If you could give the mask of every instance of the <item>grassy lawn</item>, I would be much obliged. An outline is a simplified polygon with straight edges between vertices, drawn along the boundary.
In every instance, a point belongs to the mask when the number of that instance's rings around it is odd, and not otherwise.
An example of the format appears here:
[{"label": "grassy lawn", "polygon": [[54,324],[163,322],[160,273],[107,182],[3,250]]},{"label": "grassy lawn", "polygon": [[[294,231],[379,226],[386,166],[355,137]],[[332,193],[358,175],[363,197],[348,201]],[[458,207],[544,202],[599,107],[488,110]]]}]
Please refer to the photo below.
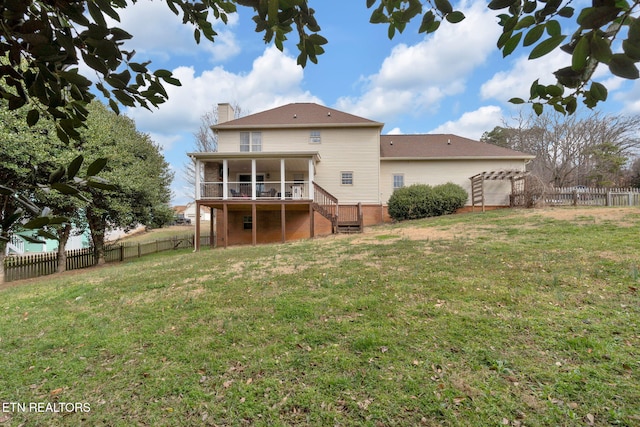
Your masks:
[{"label": "grassy lawn", "polygon": [[[170,239],[174,237],[183,237],[189,235],[193,235],[195,230],[193,225],[176,225],[174,226],[168,226],[161,228],[144,231],[125,236],[119,239],[118,242],[127,243],[146,243],[158,240]],[[209,221],[203,221],[201,227],[201,235],[209,235]]]},{"label": "grassy lawn", "polygon": [[[166,252],[118,265],[32,281],[0,290],[0,407],[0,425],[182,426],[195,425],[488,426],[640,426],[640,209],[628,208],[615,217],[601,216],[603,210],[567,209],[561,218],[542,211],[506,211],[459,215],[373,228],[362,235],[326,238],[285,244],[188,252]],[[9,403],[86,403],[91,411],[27,412],[9,408]]]}]

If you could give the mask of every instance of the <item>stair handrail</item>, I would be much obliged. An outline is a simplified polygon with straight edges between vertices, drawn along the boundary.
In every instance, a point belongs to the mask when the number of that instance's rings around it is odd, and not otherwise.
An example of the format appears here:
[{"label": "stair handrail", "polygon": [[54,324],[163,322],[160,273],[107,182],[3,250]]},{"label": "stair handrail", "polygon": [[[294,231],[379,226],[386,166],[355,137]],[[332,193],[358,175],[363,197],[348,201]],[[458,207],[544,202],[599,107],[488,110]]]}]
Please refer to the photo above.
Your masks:
[{"label": "stair handrail", "polygon": [[24,240],[14,234],[13,233],[10,237],[10,241],[8,242],[7,249],[10,249],[19,254],[23,254],[24,252]]},{"label": "stair handrail", "polygon": [[338,216],[338,199],[333,195],[316,183],[314,181],[314,203],[321,214],[327,218],[333,221],[337,220]]}]

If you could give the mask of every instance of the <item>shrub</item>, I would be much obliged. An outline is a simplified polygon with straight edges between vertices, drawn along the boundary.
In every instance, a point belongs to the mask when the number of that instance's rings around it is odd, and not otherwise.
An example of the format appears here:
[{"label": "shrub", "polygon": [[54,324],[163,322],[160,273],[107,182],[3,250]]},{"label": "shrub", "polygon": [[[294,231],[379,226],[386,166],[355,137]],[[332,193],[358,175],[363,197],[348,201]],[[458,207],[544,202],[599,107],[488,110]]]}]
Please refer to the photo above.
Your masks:
[{"label": "shrub", "polygon": [[442,215],[451,214],[466,204],[468,198],[468,194],[461,186],[451,183],[448,183],[440,185],[434,187],[433,191],[435,195],[435,199],[439,201],[441,212],[437,215]]},{"label": "shrub", "polygon": [[416,184],[398,189],[391,196],[388,203],[388,208],[389,214],[393,219],[398,220],[416,219],[453,213],[457,209],[461,207],[466,203],[468,196],[467,192],[461,187],[452,183],[448,183],[433,187],[423,184]]}]

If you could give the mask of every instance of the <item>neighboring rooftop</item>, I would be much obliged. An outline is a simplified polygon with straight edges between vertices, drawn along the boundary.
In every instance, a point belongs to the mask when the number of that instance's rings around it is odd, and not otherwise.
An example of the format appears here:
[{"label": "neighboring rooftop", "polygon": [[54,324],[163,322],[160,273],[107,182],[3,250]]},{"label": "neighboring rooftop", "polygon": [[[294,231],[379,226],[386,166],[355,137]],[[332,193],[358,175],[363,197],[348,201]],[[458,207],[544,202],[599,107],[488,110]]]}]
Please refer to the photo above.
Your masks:
[{"label": "neighboring rooftop", "polygon": [[381,160],[408,159],[442,159],[467,157],[472,158],[506,158],[533,159],[535,156],[491,144],[481,142],[451,134],[418,134],[414,135],[380,135],[380,154]]},{"label": "neighboring rooftop", "polygon": [[256,127],[262,128],[287,127],[294,127],[298,126],[303,127],[315,126],[322,127],[341,127],[345,126],[354,127],[382,127],[383,123],[377,122],[340,111],[313,103],[293,103],[279,107],[215,125],[213,129],[251,128]]}]

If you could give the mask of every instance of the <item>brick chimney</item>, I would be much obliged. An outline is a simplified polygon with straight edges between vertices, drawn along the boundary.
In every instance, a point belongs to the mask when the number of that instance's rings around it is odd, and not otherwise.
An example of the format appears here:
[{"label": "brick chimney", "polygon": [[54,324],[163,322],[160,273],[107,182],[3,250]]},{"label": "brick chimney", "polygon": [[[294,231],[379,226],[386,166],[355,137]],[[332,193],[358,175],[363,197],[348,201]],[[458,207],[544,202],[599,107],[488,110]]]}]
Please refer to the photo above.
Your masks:
[{"label": "brick chimney", "polygon": [[230,121],[235,119],[235,112],[232,106],[228,103],[218,103],[218,124]]}]

